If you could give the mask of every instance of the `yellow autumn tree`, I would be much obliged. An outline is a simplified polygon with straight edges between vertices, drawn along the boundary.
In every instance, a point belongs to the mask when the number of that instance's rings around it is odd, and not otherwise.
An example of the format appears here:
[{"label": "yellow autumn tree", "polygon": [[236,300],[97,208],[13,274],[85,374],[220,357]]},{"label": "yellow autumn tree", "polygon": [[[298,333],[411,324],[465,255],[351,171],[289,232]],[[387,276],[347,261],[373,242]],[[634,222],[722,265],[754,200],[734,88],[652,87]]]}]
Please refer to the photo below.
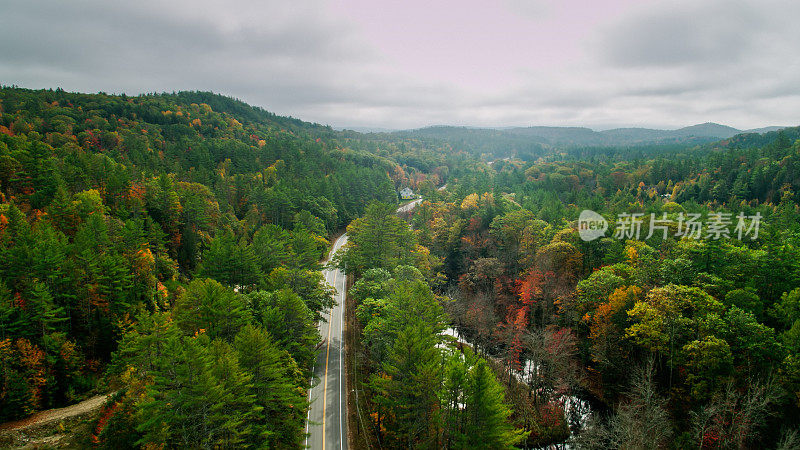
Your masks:
[{"label": "yellow autumn tree", "polygon": [[479,197],[477,193],[473,193],[466,196],[462,202],[460,206],[462,210],[468,210],[477,209]]}]

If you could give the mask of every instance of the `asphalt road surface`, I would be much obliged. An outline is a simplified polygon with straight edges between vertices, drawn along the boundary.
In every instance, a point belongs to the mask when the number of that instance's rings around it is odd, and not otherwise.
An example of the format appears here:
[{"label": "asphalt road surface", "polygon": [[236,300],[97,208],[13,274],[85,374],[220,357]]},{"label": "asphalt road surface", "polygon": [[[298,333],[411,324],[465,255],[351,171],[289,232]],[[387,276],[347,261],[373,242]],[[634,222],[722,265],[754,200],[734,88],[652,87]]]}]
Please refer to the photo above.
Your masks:
[{"label": "asphalt road surface", "polygon": [[405,205],[400,207],[397,209],[397,213],[402,213],[410,211],[419,204],[422,200],[423,199],[417,199]]},{"label": "asphalt road surface", "polygon": [[[326,282],[335,289],[334,299],[335,303],[325,320],[321,320],[318,325],[323,342],[316,360],[314,370],[315,381],[310,391],[310,406],[306,425],[309,435],[305,441],[309,449],[347,449],[345,380],[343,346],[344,301],[346,286],[345,274],[339,270],[324,269],[323,272]],[[330,258],[348,241],[345,233],[335,241]]]}]

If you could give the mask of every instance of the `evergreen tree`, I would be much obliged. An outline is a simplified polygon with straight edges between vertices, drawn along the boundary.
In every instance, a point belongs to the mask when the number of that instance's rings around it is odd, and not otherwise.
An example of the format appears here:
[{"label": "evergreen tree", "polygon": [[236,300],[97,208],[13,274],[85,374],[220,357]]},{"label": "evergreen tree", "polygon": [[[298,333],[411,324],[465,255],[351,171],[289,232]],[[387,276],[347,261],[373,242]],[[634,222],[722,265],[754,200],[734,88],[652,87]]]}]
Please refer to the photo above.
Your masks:
[{"label": "evergreen tree", "polygon": [[319,332],[316,326],[313,314],[298,295],[287,288],[279,291],[271,292],[259,291],[249,294],[247,298],[255,320],[274,336],[279,337],[275,340],[283,349],[287,350],[303,371],[310,371],[316,356],[315,348],[320,339]]},{"label": "evergreen tree", "polygon": [[434,446],[438,438],[438,399],[439,377],[442,361],[440,351],[436,346],[436,340],[427,328],[419,323],[407,325],[400,330],[386,359],[381,366],[382,373],[373,375],[370,382],[375,393],[373,400],[378,407],[378,427],[384,427],[388,430],[386,438],[394,440],[402,447],[409,448]]},{"label": "evergreen tree", "polygon": [[203,252],[203,257],[201,265],[198,271],[199,276],[212,278],[228,286],[247,291],[258,285],[261,274],[256,263],[256,255],[250,245],[242,241],[238,242],[232,232],[228,231],[217,236],[212,242],[210,248]]},{"label": "evergreen tree", "polygon": [[306,378],[290,355],[279,347],[264,329],[247,324],[236,336],[234,345],[241,367],[252,375],[252,395],[256,399],[255,403],[262,409],[253,416],[254,429],[253,444],[270,448],[288,448],[300,446],[304,438],[305,412],[308,406],[305,393]]},{"label": "evergreen tree", "polygon": [[165,444],[169,446],[204,448],[237,446],[255,438],[259,434],[253,429],[252,418],[262,410],[255,403],[255,397],[252,393],[252,377],[240,368],[236,355],[227,343],[212,340],[205,333],[198,336],[181,338],[173,363],[151,373],[154,383],[147,388],[150,398],[141,405],[143,421],[137,428],[143,435],[139,445],[154,445]]},{"label": "evergreen tree", "polygon": [[44,339],[45,335],[49,334],[56,330],[58,324],[68,320],[64,315],[63,308],[57,307],[54,302],[52,297],[44,284],[37,281],[28,292],[28,308],[31,323],[35,325],[36,329],[35,332],[40,339]]},{"label": "evergreen tree", "polygon": [[509,421],[512,411],[505,402],[503,388],[484,360],[478,358],[468,373],[465,385],[463,413],[466,417],[463,435],[457,441],[456,447],[466,448],[509,449],[514,448],[514,444],[521,442],[528,434],[519,429],[515,429]]},{"label": "evergreen tree", "polygon": [[367,208],[364,217],[355,220],[348,228],[349,239],[346,250],[338,260],[339,266],[357,275],[361,275],[365,271],[372,268],[381,268],[390,270],[399,265],[413,265],[416,240],[407,223],[394,215],[394,207],[386,204],[372,203]]},{"label": "evergreen tree", "polygon": [[213,337],[231,341],[240,328],[248,322],[250,314],[246,307],[242,296],[223,286],[217,281],[210,279],[195,279],[189,285],[186,290],[179,298],[175,306],[174,315],[175,321],[186,334],[193,334],[203,330]]}]

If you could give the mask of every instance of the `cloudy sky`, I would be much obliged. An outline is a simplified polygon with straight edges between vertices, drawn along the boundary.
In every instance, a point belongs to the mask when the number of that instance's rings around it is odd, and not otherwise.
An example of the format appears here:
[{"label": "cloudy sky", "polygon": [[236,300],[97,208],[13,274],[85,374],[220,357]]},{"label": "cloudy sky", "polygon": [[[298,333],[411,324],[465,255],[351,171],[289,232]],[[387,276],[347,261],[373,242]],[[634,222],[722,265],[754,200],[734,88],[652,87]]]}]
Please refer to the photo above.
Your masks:
[{"label": "cloudy sky", "polygon": [[335,126],[403,128],[440,124],[483,126],[576,125],[602,129],[620,126],[678,127],[712,120],[739,128],[800,124],[800,37],[796,25],[800,3],[794,0],[691,0],[654,1],[632,0],[541,0],[451,1],[429,0],[235,0],[141,0],[125,2],[102,0],[0,0],[0,83],[32,88],[59,87],[72,91],[134,94],[179,90],[208,90],[230,95],[281,114]]}]

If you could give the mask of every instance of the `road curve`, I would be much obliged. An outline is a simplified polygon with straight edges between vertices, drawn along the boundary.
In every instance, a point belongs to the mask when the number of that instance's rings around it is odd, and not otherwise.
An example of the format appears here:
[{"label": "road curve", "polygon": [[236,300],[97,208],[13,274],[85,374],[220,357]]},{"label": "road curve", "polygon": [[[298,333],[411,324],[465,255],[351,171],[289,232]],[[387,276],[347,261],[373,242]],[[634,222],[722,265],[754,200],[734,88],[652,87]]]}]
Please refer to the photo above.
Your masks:
[{"label": "road curve", "polygon": [[421,198],[412,201],[405,205],[400,207],[397,209],[397,213],[403,213],[411,211],[414,208],[421,202],[423,202]]}]

